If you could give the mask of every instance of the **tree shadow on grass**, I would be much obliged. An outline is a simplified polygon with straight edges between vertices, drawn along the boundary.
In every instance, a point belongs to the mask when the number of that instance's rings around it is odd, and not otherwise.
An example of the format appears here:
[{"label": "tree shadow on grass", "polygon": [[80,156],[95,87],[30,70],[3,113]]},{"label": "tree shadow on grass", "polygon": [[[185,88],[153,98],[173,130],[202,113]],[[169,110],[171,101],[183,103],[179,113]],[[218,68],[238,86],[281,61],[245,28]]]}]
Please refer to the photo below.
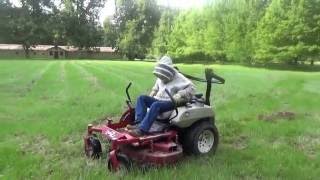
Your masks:
[{"label": "tree shadow on grass", "polygon": [[221,65],[236,65],[253,68],[257,68],[274,70],[287,71],[291,71],[310,72],[320,72],[320,63],[315,63],[314,65],[306,64],[287,64],[275,63],[257,64],[239,63],[223,62],[215,61],[217,62],[203,61],[189,61],[183,62],[181,61],[175,63],[185,64],[189,64],[187,65],[193,64],[197,64],[212,65],[216,64]]},{"label": "tree shadow on grass", "polygon": [[311,65],[303,64],[285,64],[273,63],[270,63],[266,64],[253,64],[255,65],[249,64],[242,64],[243,66],[248,67],[259,68],[275,70],[288,71],[293,71],[310,72],[320,72],[320,64]]}]

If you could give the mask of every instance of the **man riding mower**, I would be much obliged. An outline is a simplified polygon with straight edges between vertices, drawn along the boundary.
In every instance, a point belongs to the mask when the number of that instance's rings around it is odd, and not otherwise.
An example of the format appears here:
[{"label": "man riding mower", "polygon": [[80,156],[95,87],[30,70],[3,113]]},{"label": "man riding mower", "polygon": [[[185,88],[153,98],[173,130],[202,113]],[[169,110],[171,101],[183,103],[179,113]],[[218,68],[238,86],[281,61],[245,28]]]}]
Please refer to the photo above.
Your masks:
[{"label": "man riding mower", "polygon": [[[149,96],[140,96],[137,101],[136,108],[133,107],[129,93],[130,83],[126,89],[128,110],[122,115],[119,121],[115,123],[109,118],[107,123],[94,126],[91,124],[88,125],[87,134],[84,138],[84,145],[86,156],[93,158],[100,158],[102,153],[102,149],[100,141],[97,137],[97,133],[101,134],[102,138],[106,140],[110,143],[110,147],[107,151],[108,155],[108,169],[115,171],[131,168],[133,161],[139,164],[158,165],[163,165],[177,162],[182,156],[183,152],[198,155],[216,151],[219,140],[219,136],[218,131],[215,125],[215,118],[214,113],[210,104],[211,83],[222,84],[226,81],[217,75],[213,73],[212,69],[206,69],[205,74],[205,79],[194,77],[189,75],[183,74],[173,67],[172,61],[169,57],[165,56],[160,59],[153,72],[158,78]],[[205,100],[202,94],[196,94],[194,84],[188,79],[207,83],[206,95]]]}]

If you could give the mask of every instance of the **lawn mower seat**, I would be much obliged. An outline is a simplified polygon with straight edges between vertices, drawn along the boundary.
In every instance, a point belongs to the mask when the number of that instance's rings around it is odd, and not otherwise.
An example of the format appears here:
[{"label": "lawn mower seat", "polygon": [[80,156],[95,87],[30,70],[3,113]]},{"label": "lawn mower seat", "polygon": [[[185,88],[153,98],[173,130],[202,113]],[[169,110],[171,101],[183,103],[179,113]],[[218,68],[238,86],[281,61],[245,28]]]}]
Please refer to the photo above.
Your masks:
[{"label": "lawn mower seat", "polygon": [[[201,93],[197,93],[195,94],[194,94],[193,98],[188,102],[183,103],[178,105],[177,107],[187,106],[187,104],[192,103],[199,102],[203,102],[204,104],[203,94]],[[165,123],[169,123],[169,121],[168,121],[174,111],[173,109],[172,111],[170,111],[164,112],[159,115],[158,114],[157,121],[159,121]]]},{"label": "lawn mower seat", "polygon": [[170,125],[169,123],[163,122],[156,120],[152,125],[149,131],[149,133],[158,133],[162,132],[170,126]]},{"label": "lawn mower seat", "polygon": [[[172,113],[175,113],[175,110],[171,110],[171,111],[164,112],[159,115],[158,114],[157,121],[158,121],[166,123],[169,123],[169,118],[171,117]],[[180,104],[176,106],[177,108],[180,107],[185,106],[190,102],[185,102],[187,103]]]},{"label": "lawn mower seat", "polygon": [[[173,111],[169,111],[161,113],[154,122],[149,131],[149,132],[153,133],[162,132],[170,126],[170,121],[169,121],[171,116],[176,113],[175,110],[171,110]],[[194,96],[190,101],[183,104],[181,104],[178,106],[177,107],[187,106],[193,103],[198,103],[203,104],[204,102],[203,95],[202,93],[198,93],[194,95]]]},{"label": "lawn mower seat", "polygon": [[173,109],[172,111],[170,111],[164,112],[158,115],[157,120],[157,121],[164,122],[164,123],[169,120],[169,119],[171,115],[174,111]]}]

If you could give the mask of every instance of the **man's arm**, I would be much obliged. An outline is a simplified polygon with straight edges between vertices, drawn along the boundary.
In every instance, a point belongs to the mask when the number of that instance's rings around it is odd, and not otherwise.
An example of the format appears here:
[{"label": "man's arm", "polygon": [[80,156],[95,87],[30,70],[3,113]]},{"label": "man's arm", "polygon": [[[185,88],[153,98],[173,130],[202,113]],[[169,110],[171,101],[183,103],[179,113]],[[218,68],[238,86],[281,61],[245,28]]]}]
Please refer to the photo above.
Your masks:
[{"label": "man's arm", "polygon": [[183,89],[178,91],[173,97],[175,101],[178,105],[181,104],[183,104],[191,100],[193,95],[195,94],[195,88],[193,84],[189,84],[186,88]]},{"label": "man's arm", "polygon": [[151,91],[149,95],[149,96],[154,97],[157,93],[159,89],[159,87],[157,81],[156,82]]}]

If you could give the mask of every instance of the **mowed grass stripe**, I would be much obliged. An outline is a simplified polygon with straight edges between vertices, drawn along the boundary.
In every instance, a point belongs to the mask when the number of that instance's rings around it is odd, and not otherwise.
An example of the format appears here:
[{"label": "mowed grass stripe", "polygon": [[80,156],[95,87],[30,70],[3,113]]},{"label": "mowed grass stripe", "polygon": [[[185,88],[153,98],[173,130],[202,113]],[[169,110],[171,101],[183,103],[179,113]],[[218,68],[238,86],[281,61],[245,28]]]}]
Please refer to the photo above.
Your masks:
[{"label": "mowed grass stripe", "polygon": [[1,60],[0,63],[0,67],[1,69],[0,74],[3,79],[4,79],[8,78],[5,76],[9,76],[9,78],[11,78],[10,76],[19,77],[24,77],[19,75],[23,74],[26,75],[30,75],[30,73],[24,73],[31,69],[38,68],[36,67],[41,67],[47,65],[48,62],[44,61],[16,61],[18,60],[5,61]]},{"label": "mowed grass stripe", "polygon": [[[8,92],[4,92],[3,93],[1,89],[2,102],[0,106],[0,118],[3,124],[2,125],[3,130],[0,133],[5,136],[9,136],[11,131],[15,130],[20,133],[28,131],[28,127],[31,127],[30,120],[34,120],[34,117],[32,116],[37,109],[33,109],[33,107],[38,107],[37,100],[33,99],[30,100],[26,95],[30,92],[32,88],[34,88],[43,75],[49,68],[53,62],[49,62],[47,61],[38,63],[42,66],[34,66],[37,62],[31,61],[29,66],[22,62],[21,64],[16,64],[16,72],[19,68],[27,71],[20,71],[24,73],[20,75],[16,82],[14,82],[15,85],[10,87],[13,88]],[[20,123],[13,123],[17,121]],[[28,116],[31,114],[32,117]]]},{"label": "mowed grass stripe", "polygon": [[26,89],[25,86],[29,87],[32,80],[37,79],[37,77],[39,73],[40,72],[48,67],[48,65],[52,63],[44,62],[39,63],[37,62],[23,63],[26,61],[17,61],[19,62],[13,61],[11,66],[8,66],[7,62],[0,61],[1,77],[3,79],[0,83],[0,93],[18,93]]},{"label": "mowed grass stripe", "polygon": [[[97,69],[93,68],[89,68],[79,65],[79,62],[73,63],[72,64],[74,70],[76,70],[79,75],[79,77],[85,86],[87,88],[78,89],[81,90],[79,91],[84,90],[88,93],[82,95],[88,95],[92,97],[93,98],[95,98],[91,96],[98,94],[109,94],[113,96],[105,97],[109,99],[109,100],[115,98],[118,94],[116,93],[118,92],[113,90],[111,85],[115,85],[114,82],[114,77],[111,77],[106,74],[104,74],[104,72],[97,71]],[[100,83],[96,85],[93,84],[96,83]],[[99,86],[98,90],[97,86]]]},{"label": "mowed grass stripe", "polygon": [[[87,123],[99,118],[103,117],[107,114],[111,115],[116,111],[121,111],[121,104],[118,99],[116,94],[112,96],[107,88],[106,82],[100,80],[101,78],[83,68],[79,66],[77,61],[71,61],[66,63],[65,68],[66,73],[65,77],[66,77],[65,81],[67,85],[68,84],[66,92],[68,98],[66,100],[63,104],[59,112],[56,112],[60,118],[57,123],[62,126],[65,124],[64,130],[62,134],[73,132],[83,132],[82,128],[80,129],[78,128],[82,126],[85,127]],[[102,88],[97,89],[92,85],[91,78],[96,77],[100,87]]]},{"label": "mowed grass stripe", "polygon": [[101,84],[104,88],[105,93],[112,95],[116,95],[116,96],[120,95],[120,89],[123,89],[125,86],[129,81],[129,80],[123,77],[118,77],[120,76],[113,73],[106,69],[102,69],[98,67],[93,64],[88,63],[86,64],[77,64],[86,70],[88,72],[89,72],[95,77],[100,80]]},{"label": "mowed grass stripe", "polygon": [[[64,63],[62,62],[54,62],[54,64],[40,72],[38,76],[34,81],[34,85],[27,96],[33,96],[29,98],[37,98],[40,100],[44,101],[51,102],[55,101],[55,99],[59,98],[60,92],[65,88],[64,85],[65,85],[63,81],[61,81],[60,77],[62,72],[61,71],[61,63]],[[63,98],[64,96],[60,97]]]},{"label": "mowed grass stripe", "polygon": [[20,96],[24,97],[28,95],[38,83],[48,70],[50,70],[51,66],[54,64],[56,64],[56,62],[48,62],[46,66],[41,69],[34,72],[30,81],[26,83],[26,85],[19,90],[20,92]]},{"label": "mowed grass stripe", "polygon": [[130,80],[127,73],[126,72],[121,70],[121,68],[119,72],[119,67],[115,66],[111,66],[107,64],[99,63],[98,67],[96,63],[86,63],[84,64],[79,64],[81,65],[84,67],[85,67],[90,70],[90,69],[101,74],[100,78],[101,77],[106,77],[106,81],[110,88],[111,87],[116,87],[117,89],[117,90],[121,88],[122,89],[121,85],[125,85],[129,83],[130,81]]},{"label": "mowed grass stripe", "polygon": [[[12,128],[16,127],[18,131],[25,133],[34,134],[40,133],[41,134],[47,134],[58,135],[57,131],[64,131],[64,128],[59,128],[58,130],[54,130],[49,124],[62,126],[68,118],[70,113],[78,114],[78,110],[70,111],[70,107],[72,108],[79,101],[79,97],[83,96],[83,89],[89,89],[85,81],[81,81],[81,76],[76,76],[77,70],[71,68],[67,65],[66,76],[70,75],[73,79],[65,78],[70,80],[62,82],[60,78],[61,68],[60,63],[66,63],[64,62],[55,62],[54,65],[50,65],[50,70],[47,65],[44,71],[42,68],[32,79],[35,77],[40,77],[28,93],[10,108],[21,109],[22,111],[18,113],[12,110],[8,110],[13,113],[7,121],[12,121],[11,119],[19,120],[20,124],[15,124]],[[66,89],[66,84],[73,87],[77,87],[77,89]],[[9,108],[8,104],[5,108]],[[11,126],[9,122],[7,126]]]},{"label": "mowed grass stripe", "polygon": [[[138,76],[143,76],[143,73],[139,73],[142,71],[147,71],[151,72],[153,70],[155,63],[151,62],[146,63],[148,62],[130,61],[98,61],[90,60],[86,61],[82,61],[79,63],[84,64],[94,64],[98,67],[105,66],[114,67],[115,70],[118,67],[120,67],[123,73],[125,73],[127,72],[131,74],[135,74]],[[139,71],[132,71],[132,69],[139,69]]]},{"label": "mowed grass stripe", "polygon": [[82,75],[83,79],[85,79],[90,85],[94,90],[95,91],[101,90],[102,88],[101,84],[99,83],[101,83],[99,79],[91,73],[89,72],[83,67],[79,65],[80,63],[81,62],[77,62],[75,67],[79,70]]},{"label": "mowed grass stripe", "polygon": [[90,66],[85,66],[81,65],[84,69],[95,77],[99,80],[99,83],[103,88],[95,93],[96,101],[96,103],[100,104],[105,110],[104,117],[107,113],[111,116],[119,116],[124,107],[125,98],[124,91],[125,87],[127,83],[125,79],[119,79],[111,74],[107,71],[99,70],[101,69]]},{"label": "mowed grass stripe", "polygon": [[[39,80],[52,62],[40,61],[20,61],[14,62],[10,61],[6,62],[12,66],[7,68],[9,77],[12,75],[12,80],[3,85],[9,89],[1,89],[1,109],[6,108],[5,112],[1,111],[0,114],[1,121],[0,141],[3,142],[5,138],[7,143],[0,143],[0,154],[6,154],[0,158],[1,174],[8,174],[8,179],[16,179],[24,177],[28,174],[32,174],[33,169],[39,169],[42,156],[35,154],[30,154],[26,155],[25,150],[21,145],[23,143],[30,142],[30,136],[27,135],[31,129],[32,132],[34,124],[26,121],[29,117],[25,117],[25,110],[32,107],[28,106],[22,107],[23,102],[26,101],[25,92],[29,92],[26,89],[34,87],[30,83],[30,82]],[[15,165],[18,168],[10,168]],[[1,70],[3,68],[1,60]],[[1,76],[2,79],[5,76]]]},{"label": "mowed grass stripe", "polygon": [[109,64],[112,62],[104,62],[106,63],[98,62],[86,62],[80,64],[97,70],[95,71],[99,71],[105,74],[106,77],[111,77],[113,81],[111,85],[117,91],[121,93],[122,99],[125,99],[125,88],[130,81],[132,84],[130,91],[133,101],[135,101],[136,97],[141,94],[148,94],[153,86],[155,82],[156,77],[152,74],[153,66],[152,64],[148,63],[146,67],[142,66],[141,62],[129,62],[129,68],[131,65],[134,70],[128,71],[128,65],[125,66],[125,62],[114,62],[114,64]]},{"label": "mowed grass stripe", "polygon": [[[59,120],[56,116],[60,110],[60,106],[64,100],[64,96],[60,97],[61,94],[59,93],[63,88],[63,84],[59,82],[58,78],[59,72],[59,66],[58,61],[52,64],[45,67],[46,70],[42,69],[33,77],[38,77],[37,81],[27,93],[10,107],[15,110],[10,111],[11,113],[5,121],[8,127],[12,127],[10,129],[23,134],[34,135],[40,134],[44,135],[48,135],[48,132],[53,129],[49,126],[50,122],[55,123]],[[11,123],[16,121],[19,121],[19,123]],[[9,108],[8,104],[6,107]],[[57,132],[53,132],[54,134]]]}]

